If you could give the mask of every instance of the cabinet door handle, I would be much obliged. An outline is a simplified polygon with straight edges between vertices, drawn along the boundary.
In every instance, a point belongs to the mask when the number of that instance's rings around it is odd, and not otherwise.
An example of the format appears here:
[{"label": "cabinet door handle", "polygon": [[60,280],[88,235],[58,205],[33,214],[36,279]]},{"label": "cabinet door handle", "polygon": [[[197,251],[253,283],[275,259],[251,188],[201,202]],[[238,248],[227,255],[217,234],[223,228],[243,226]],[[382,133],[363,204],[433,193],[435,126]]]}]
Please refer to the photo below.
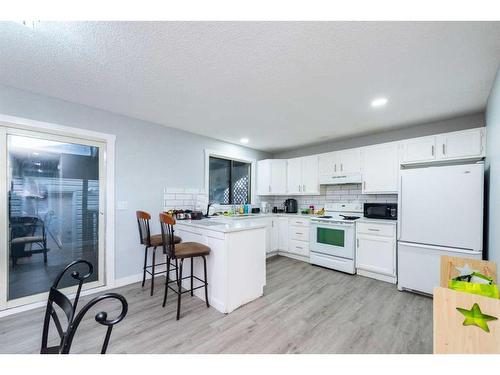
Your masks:
[{"label": "cabinet door handle", "polygon": [[442,145],[442,152],[444,156],[446,154],[446,150],[444,142]]},{"label": "cabinet door handle", "polygon": [[357,241],[357,246],[359,249],[359,239],[355,240]]},{"label": "cabinet door handle", "polygon": [[363,190],[366,190],[366,181],[363,181]]},{"label": "cabinet door handle", "polygon": [[340,170],[343,171],[343,165],[341,162],[340,166]]},{"label": "cabinet door handle", "polygon": [[271,192],[271,186],[270,184],[268,188],[269,192]]},{"label": "cabinet door handle", "polygon": [[338,165],[334,164],[334,172],[337,172],[337,166]]},{"label": "cabinet door handle", "polygon": [[297,235],[303,235],[303,233],[296,232]]},{"label": "cabinet door handle", "polygon": [[297,249],[301,249],[302,251],[303,248],[299,246],[296,246]]},{"label": "cabinet door handle", "polygon": [[379,229],[369,228],[367,229],[370,231],[374,231],[379,232],[380,230]]},{"label": "cabinet door handle", "polygon": [[431,150],[431,153],[433,157],[435,153],[434,146],[434,145],[432,145],[431,148],[432,152]]},{"label": "cabinet door handle", "polygon": [[306,190],[306,185],[303,185],[303,190],[301,191],[305,192]]},{"label": "cabinet door handle", "polygon": [[303,191],[301,189],[301,185],[298,186],[299,192]]}]

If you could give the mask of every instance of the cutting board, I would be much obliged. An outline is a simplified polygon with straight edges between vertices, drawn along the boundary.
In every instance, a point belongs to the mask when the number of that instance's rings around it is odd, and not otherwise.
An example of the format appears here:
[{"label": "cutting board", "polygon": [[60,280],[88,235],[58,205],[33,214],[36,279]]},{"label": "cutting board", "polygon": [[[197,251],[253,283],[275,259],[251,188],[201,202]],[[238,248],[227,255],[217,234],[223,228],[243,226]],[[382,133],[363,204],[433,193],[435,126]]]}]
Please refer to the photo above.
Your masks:
[{"label": "cutting board", "polygon": [[[433,312],[433,335],[434,347],[433,349],[435,354],[500,354],[500,300],[456,291],[446,288],[438,287],[434,289]],[[479,327],[473,325],[463,326],[465,316],[456,309],[457,307],[470,310],[475,303],[478,304],[482,313],[488,315],[497,317],[497,320],[487,322],[490,332],[486,332]]]}]

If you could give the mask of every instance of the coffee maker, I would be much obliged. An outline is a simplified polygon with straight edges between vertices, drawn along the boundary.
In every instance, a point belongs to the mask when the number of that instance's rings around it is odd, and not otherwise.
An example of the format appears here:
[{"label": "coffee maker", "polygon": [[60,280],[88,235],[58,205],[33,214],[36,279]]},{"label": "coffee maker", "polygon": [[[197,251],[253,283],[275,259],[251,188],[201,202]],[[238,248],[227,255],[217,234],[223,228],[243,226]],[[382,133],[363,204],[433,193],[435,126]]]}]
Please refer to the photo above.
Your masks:
[{"label": "coffee maker", "polygon": [[284,205],[285,209],[285,213],[297,213],[298,211],[298,207],[297,200],[292,198],[290,198],[285,200]]}]

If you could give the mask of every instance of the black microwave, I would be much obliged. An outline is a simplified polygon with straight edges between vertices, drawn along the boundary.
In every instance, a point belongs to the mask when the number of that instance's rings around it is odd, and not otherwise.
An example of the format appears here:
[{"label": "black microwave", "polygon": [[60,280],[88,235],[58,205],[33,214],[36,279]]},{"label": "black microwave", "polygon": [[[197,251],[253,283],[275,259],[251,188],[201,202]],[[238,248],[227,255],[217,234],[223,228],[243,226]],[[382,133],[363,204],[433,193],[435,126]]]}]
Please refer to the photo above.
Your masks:
[{"label": "black microwave", "polygon": [[397,203],[364,203],[364,217],[368,218],[377,219],[397,220]]}]

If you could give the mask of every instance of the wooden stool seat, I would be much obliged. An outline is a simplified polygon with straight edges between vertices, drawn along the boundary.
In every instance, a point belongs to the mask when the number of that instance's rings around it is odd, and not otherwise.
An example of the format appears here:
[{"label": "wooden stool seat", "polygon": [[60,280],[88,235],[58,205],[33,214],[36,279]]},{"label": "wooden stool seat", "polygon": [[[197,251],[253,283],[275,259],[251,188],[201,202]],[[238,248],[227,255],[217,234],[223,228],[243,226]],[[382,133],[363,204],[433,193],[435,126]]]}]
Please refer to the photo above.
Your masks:
[{"label": "wooden stool seat", "polygon": [[[192,297],[195,289],[204,288],[205,294],[205,300],[207,308],[210,307],[208,296],[207,265],[206,256],[210,254],[210,248],[203,244],[196,242],[186,242],[178,244],[174,242],[175,237],[174,232],[175,219],[172,216],[162,212],[159,216],[163,240],[163,250],[167,257],[167,267],[164,297],[162,306],[166,307],[168,288],[177,294],[177,311],[176,318],[178,321],[180,317],[181,299],[181,295],[185,293],[190,293]],[[202,258],[203,262],[204,279],[198,277],[193,274],[193,264],[196,257]],[[185,259],[190,259],[191,276],[183,277],[183,265]],[[171,260],[175,261],[175,280],[170,280],[170,272]],[[182,280],[190,279],[190,288],[186,290],[182,291]],[[194,280],[202,284],[194,288]],[[170,284],[176,284],[177,288],[170,286]]]},{"label": "wooden stool seat", "polygon": [[[155,247],[159,247],[163,245],[163,241],[161,233],[156,235],[151,235],[151,239],[150,242],[151,246]],[[181,243],[182,241],[182,239],[178,236],[174,235],[174,243],[177,244]]]},{"label": "wooden stool seat", "polygon": [[207,246],[200,243],[192,242],[185,242],[175,246],[175,256],[180,259],[208,255],[210,254],[210,248]]}]

